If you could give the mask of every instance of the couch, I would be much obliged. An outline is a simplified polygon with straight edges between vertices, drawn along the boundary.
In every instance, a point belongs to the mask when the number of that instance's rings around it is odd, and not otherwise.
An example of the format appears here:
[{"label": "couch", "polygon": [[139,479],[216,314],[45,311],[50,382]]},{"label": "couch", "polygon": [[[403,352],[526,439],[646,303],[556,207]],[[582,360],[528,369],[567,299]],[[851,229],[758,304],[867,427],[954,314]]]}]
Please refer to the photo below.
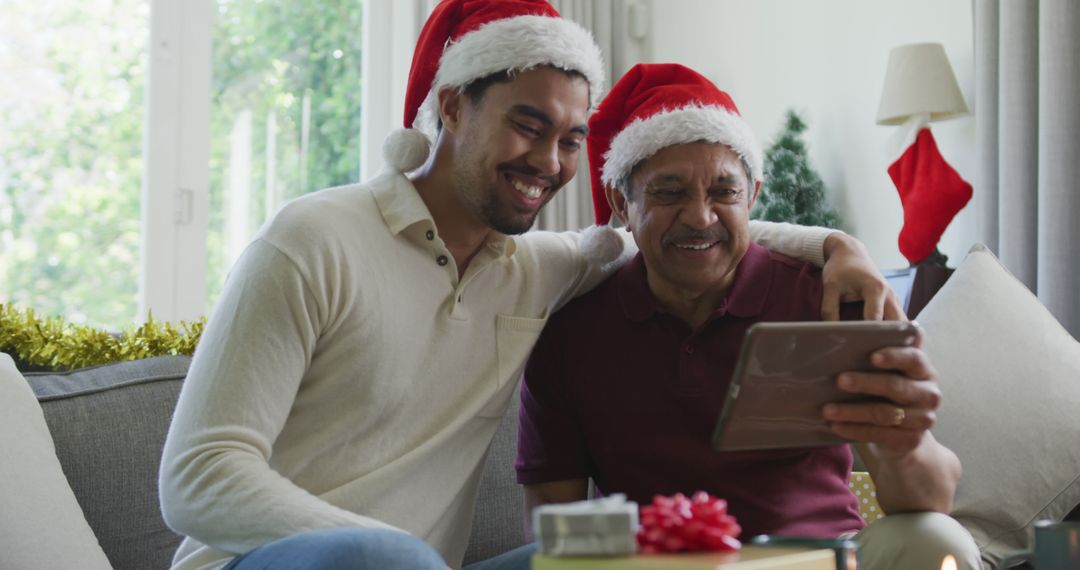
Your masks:
[{"label": "couch", "polygon": [[[966,469],[953,514],[972,531],[987,560],[994,561],[1010,550],[1023,546],[1036,519],[1077,519],[1080,514],[1080,421],[1074,412],[1080,405],[1080,346],[987,251],[976,247],[919,317],[929,335],[925,349],[941,373],[945,402],[935,435],[960,455]],[[0,545],[0,568],[36,568],[34,551],[65,550],[74,539],[56,539],[60,525],[84,516],[89,528],[68,530],[98,544],[114,569],[166,569],[180,538],[163,525],[156,492],[158,461],[173,408],[190,360],[186,357],[160,357],[62,373],[26,372],[28,402],[19,403],[18,382],[4,381],[5,355],[0,354],[0,471]],[[513,477],[517,401],[515,397],[487,456],[466,564],[522,545],[522,494]],[[49,459],[57,460],[76,504],[64,514],[52,489],[33,495],[47,475]],[[44,416],[44,438],[34,439],[34,423]],[[72,553],[84,562],[93,552]],[[88,562],[78,567],[97,567]]]},{"label": "couch", "polygon": [[[166,356],[59,373],[29,372],[24,374],[43,411],[62,469],[89,525],[115,570],[167,568],[181,537],[172,532],[161,518],[157,495],[158,464],[169,421],[191,358]],[[511,412],[504,418],[486,461],[466,563],[481,560],[523,544],[521,488],[514,481],[513,467],[516,438],[516,397]],[[0,554],[0,569],[6,567]]]}]

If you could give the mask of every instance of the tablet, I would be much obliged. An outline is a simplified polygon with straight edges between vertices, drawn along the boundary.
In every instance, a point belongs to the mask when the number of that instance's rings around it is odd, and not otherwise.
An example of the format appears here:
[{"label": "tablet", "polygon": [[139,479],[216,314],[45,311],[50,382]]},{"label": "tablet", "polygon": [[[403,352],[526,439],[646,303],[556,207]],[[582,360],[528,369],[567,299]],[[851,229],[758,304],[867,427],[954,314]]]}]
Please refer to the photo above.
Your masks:
[{"label": "tablet", "polygon": [[891,346],[912,346],[916,341],[919,326],[912,322],[896,321],[759,322],[748,329],[713,436],[714,448],[721,451],[755,450],[833,445],[849,441],[833,433],[821,415],[822,406],[831,402],[874,401],[882,398],[845,392],[835,386],[836,376],[844,371],[877,371],[870,363],[870,355],[878,349]]}]

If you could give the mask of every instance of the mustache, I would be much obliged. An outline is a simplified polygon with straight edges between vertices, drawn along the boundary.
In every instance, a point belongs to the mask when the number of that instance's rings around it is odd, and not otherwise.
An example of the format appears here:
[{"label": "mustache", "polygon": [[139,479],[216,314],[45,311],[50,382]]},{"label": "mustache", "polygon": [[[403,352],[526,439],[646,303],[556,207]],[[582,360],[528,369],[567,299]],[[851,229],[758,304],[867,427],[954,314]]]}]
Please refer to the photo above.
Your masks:
[{"label": "mustache", "polygon": [[730,238],[730,233],[720,224],[718,223],[704,229],[696,229],[683,227],[675,229],[663,236],[661,243],[666,246],[688,241],[702,241],[711,243],[716,242],[727,242]]},{"label": "mustache", "polygon": [[502,172],[511,172],[527,176],[539,178],[547,182],[549,189],[559,188],[560,176],[548,176],[542,175],[540,171],[534,167],[522,164],[502,163],[496,166],[497,171]]}]

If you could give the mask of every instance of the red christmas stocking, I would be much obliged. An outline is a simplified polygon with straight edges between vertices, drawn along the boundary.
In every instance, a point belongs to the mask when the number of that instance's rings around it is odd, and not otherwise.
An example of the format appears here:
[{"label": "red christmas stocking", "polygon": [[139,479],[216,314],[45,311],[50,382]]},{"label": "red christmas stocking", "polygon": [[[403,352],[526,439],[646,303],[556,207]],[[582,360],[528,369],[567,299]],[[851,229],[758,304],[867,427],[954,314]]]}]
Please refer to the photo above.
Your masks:
[{"label": "red christmas stocking", "polygon": [[919,130],[914,141],[887,170],[898,191],[904,211],[904,222],[898,239],[900,252],[913,264],[923,261],[933,252],[942,234],[957,212],[963,208],[972,196],[972,187],[943,159],[928,126]]}]

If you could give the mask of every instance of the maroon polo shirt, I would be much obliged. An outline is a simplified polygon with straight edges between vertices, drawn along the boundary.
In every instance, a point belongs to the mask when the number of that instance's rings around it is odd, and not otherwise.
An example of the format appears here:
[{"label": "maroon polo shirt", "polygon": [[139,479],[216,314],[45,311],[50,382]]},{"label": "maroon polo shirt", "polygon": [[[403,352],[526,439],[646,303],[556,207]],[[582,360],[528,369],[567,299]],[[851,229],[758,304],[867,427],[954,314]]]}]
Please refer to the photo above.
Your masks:
[{"label": "maroon polo shirt", "polygon": [[642,505],[655,496],[703,490],[725,499],[747,538],[761,533],[832,537],[864,527],[854,496],[847,486],[853,459],[848,445],[748,452],[717,452],[711,446],[711,438],[747,327],[756,322],[820,320],[822,283],[819,269],[752,244],[737,269],[730,292],[705,324],[695,331],[660,305],[647,286],[645,265],[640,254],[607,281],[552,316],[528,362],[521,398],[517,467],[518,482],[528,484],[591,477],[602,494],[622,493]]}]

